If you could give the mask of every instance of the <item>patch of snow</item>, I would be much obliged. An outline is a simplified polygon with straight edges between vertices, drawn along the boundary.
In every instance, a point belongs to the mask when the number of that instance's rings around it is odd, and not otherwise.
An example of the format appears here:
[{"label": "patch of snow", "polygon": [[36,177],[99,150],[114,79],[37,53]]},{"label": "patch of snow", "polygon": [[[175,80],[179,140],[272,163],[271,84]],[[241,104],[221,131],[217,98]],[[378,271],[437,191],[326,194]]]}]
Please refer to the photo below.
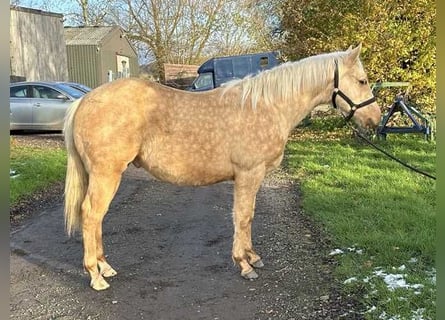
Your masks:
[{"label": "patch of snow", "polygon": [[418,290],[414,293],[416,294],[420,294],[419,289],[425,288],[423,284],[408,284],[405,279],[406,275],[407,274],[389,274],[379,269],[374,271],[374,275],[383,279],[384,282],[386,283],[387,287],[390,291],[395,291],[393,290],[400,288],[411,289]]},{"label": "patch of snow", "polygon": [[431,269],[433,270],[426,272],[428,276],[430,279],[431,283],[435,285],[436,283],[436,269],[434,268]]},{"label": "patch of snow", "polygon": [[[424,315],[425,309],[423,308],[422,308],[412,311],[412,315],[410,319],[411,320],[426,320],[430,318],[425,318]],[[402,317],[399,315],[390,315],[388,314],[384,311],[383,311],[379,314],[378,319],[385,320],[402,320]],[[364,313],[376,311],[375,310],[375,307],[373,307],[366,312]],[[373,311],[368,311],[371,310]]]},{"label": "patch of snow", "polygon": [[347,279],[342,283],[347,284],[357,281],[357,278],[356,277],[352,277],[348,279]]},{"label": "patch of snow", "polygon": [[412,263],[417,263],[418,259],[413,257],[414,258],[412,258],[407,262]]},{"label": "patch of snow", "polygon": [[416,289],[420,289],[424,288],[424,285],[422,284],[415,284],[411,285],[411,288]]},{"label": "patch of snow", "polygon": [[386,283],[389,290],[392,291],[393,291],[398,288],[407,288],[408,286],[404,278],[404,275],[400,274],[386,274],[383,278],[384,282]]},{"label": "patch of snow", "polygon": [[419,308],[419,309],[412,311],[412,320],[425,320],[426,318],[425,319],[423,315],[425,311],[425,308]]},{"label": "patch of snow", "polygon": [[366,311],[365,312],[365,313],[369,313],[374,312],[377,308],[374,306],[373,306]]},{"label": "patch of snow", "polygon": [[361,254],[359,255],[363,254],[363,250],[362,249],[358,249],[354,246],[350,247],[349,247],[344,250],[338,248],[333,250],[328,254],[332,256],[334,255],[341,254],[345,253],[345,251],[353,253]]},{"label": "patch of snow", "polygon": [[343,254],[344,252],[343,250],[339,249],[335,249],[328,254],[332,256],[334,255]]},{"label": "patch of snow", "polygon": [[400,270],[398,271],[403,271],[407,268],[406,267],[405,265],[402,265],[396,269]]},{"label": "patch of snow", "polygon": [[380,314],[378,319],[387,320],[400,320],[403,319],[399,316],[401,315],[395,315],[393,316],[387,315],[385,311],[384,311]]}]

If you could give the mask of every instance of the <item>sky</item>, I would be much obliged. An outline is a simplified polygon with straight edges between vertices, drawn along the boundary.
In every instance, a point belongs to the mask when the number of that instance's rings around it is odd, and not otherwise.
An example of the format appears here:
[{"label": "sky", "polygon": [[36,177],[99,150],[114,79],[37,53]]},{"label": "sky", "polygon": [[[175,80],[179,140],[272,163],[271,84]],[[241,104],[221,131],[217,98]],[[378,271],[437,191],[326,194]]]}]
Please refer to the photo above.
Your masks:
[{"label": "sky", "polygon": [[73,13],[80,11],[79,6],[75,0],[66,0],[64,1],[58,0],[12,0],[9,3],[21,6],[46,11],[63,14],[65,19],[64,25],[73,25],[73,20],[69,17],[73,17]]}]

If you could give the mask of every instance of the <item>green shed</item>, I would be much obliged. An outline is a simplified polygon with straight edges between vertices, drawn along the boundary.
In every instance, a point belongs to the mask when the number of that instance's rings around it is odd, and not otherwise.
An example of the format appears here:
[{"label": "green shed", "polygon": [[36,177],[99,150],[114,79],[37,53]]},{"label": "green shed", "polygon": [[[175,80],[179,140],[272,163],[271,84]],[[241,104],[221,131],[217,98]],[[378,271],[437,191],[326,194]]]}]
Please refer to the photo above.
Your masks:
[{"label": "green shed", "polygon": [[89,26],[85,27],[64,27],[64,33],[66,44],[69,80],[75,82],[81,83],[94,88],[104,83],[120,78],[134,76],[138,76],[139,71],[138,58],[136,50],[129,41],[122,29],[118,26]]}]

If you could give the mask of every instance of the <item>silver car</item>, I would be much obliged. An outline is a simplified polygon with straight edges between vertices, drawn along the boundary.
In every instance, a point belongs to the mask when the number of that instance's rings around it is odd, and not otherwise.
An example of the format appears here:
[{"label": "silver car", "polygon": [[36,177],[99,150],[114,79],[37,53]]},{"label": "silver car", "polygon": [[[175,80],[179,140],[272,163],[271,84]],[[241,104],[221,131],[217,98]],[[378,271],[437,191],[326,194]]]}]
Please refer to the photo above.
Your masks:
[{"label": "silver car", "polygon": [[66,111],[70,104],[75,100],[83,96],[85,93],[63,83],[49,82],[16,82],[10,84],[10,130],[30,130],[59,131],[63,129],[63,124]]}]

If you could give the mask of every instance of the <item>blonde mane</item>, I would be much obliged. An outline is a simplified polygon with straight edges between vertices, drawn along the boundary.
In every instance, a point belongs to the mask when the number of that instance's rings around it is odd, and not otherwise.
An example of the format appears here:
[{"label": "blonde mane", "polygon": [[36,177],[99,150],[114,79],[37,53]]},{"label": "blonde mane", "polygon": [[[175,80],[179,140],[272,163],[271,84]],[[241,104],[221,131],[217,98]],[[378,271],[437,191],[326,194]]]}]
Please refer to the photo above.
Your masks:
[{"label": "blonde mane", "polygon": [[258,102],[261,98],[267,107],[283,101],[291,101],[288,99],[293,99],[305,90],[318,90],[325,87],[327,83],[332,80],[334,73],[334,60],[337,59],[340,63],[347,54],[346,52],[334,52],[309,57],[293,62],[287,62],[268,70],[262,72],[254,76],[248,76],[242,79],[231,81],[224,86],[223,96],[229,90],[240,85],[242,91],[241,98],[241,103],[243,107],[250,97],[251,107],[255,109]]}]

